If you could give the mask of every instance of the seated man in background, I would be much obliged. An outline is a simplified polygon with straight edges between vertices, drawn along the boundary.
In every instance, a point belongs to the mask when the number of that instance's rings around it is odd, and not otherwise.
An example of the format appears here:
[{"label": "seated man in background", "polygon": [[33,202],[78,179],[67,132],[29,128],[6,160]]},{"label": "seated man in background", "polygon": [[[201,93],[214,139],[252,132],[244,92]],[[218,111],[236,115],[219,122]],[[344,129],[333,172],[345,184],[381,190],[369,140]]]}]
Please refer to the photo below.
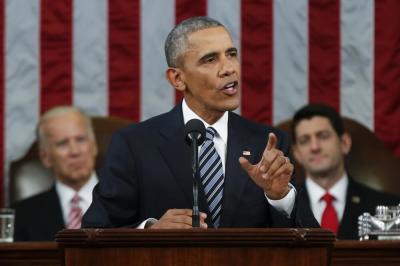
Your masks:
[{"label": "seated man in background", "polygon": [[15,207],[16,213],[14,241],[53,241],[56,233],[63,228],[80,228],[82,216],[89,206],[92,200],[92,190],[97,182],[97,177],[94,171],[97,149],[95,137],[90,118],[77,108],[69,106],[61,106],[48,110],[40,119],[37,130],[39,146],[39,154],[44,166],[52,170],[55,181],[55,185],[49,190],[16,203]]},{"label": "seated man in background", "polygon": [[297,111],[293,119],[291,131],[293,140],[293,153],[297,161],[304,167],[306,176],[305,185],[310,206],[321,227],[329,229],[337,234],[338,239],[358,239],[358,217],[365,212],[375,213],[375,206],[380,205],[396,205],[400,202],[399,198],[373,190],[354,181],[346,171],[344,158],[351,148],[351,136],[345,132],[342,120],[338,113],[333,108],[320,104],[310,104]]}]

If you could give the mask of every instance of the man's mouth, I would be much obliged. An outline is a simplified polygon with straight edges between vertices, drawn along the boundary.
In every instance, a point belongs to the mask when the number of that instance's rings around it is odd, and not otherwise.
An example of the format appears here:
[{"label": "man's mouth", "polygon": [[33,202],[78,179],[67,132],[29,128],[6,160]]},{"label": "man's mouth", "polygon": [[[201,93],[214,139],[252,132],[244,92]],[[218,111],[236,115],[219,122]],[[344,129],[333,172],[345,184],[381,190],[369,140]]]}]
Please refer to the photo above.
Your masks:
[{"label": "man's mouth", "polygon": [[312,157],[310,161],[313,163],[319,163],[324,160],[325,157],[321,155],[317,156]]},{"label": "man's mouth", "polygon": [[74,169],[74,170],[82,168],[85,164],[85,162],[81,161],[76,161],[69,164],[70,169]]},{"label": "man's mouth", "polygon": [[238,83],[237,81],[233,81],[235,82],[231,82],[226,84],[222,87],[223,92],[226,94],[231,95],[235,95],[237,93],[238,89]]}]

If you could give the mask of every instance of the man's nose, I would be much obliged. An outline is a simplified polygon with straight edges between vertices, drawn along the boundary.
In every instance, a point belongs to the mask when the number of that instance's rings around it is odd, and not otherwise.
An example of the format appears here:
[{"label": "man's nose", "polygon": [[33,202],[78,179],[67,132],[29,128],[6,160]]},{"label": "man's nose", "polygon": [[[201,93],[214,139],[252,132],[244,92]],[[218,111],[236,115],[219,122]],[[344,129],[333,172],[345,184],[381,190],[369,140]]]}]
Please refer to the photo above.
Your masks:
[{"label": "man's nose", "polygon": [[320,148],[320,144],[317,138],[311,138],[310,145],[312,151],[318,151]]},{"label": "man's nose", "polygon": [[226,58],[223,58],[221,67],[220,72],[220,76],[228,76],[232,75],[235,71],[234,62],[228,58],[224,57]]},{"label": "man's nose", "polygon": [[74,154],[78,154],[80,150],[79,147],[78,143],[75,141],[70,141],[69,145],[69,149],[70,153],[76,155]]}]

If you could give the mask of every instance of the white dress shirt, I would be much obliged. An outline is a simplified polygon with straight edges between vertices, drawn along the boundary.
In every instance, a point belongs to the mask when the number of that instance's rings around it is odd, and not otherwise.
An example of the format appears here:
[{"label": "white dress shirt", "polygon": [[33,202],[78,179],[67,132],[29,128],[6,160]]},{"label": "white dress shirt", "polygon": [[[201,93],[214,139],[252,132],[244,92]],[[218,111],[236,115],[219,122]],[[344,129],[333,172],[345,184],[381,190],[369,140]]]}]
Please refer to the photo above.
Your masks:
[{"label": "white dress shirt", "polygon": [[336,199],[333,201],[333,205],[336,211],[339,221],[340,222],[342,220],[344,212],[346,201],[347,188],[349,180],[347,174],[345,173],[334,186],[333,186],[327,191],[319,185],[309,177],[306,178],[305,184],[308,194],[310,201],[311,208],[315,218],[321,224],[322,215],[325,209],[326,205],[325,201],[321,199],[326,192],[332,195]]},{"label": "white dress shirt", "polygon": [[[228,112],[225,112],[221,118],[212,125],[210,125],[201,118],[190,109],[184,99],[183,102],[182,107],[184,123],[186,124],[189,120],[194,119],[198,119],[202,121],[206,129],[209,127],[213,127],[217,132],[213,139],[214,145],[221,159],[223,167],[223,171],[225,175],[226,154],[227,150],[228,128]],[[201,147],[199,147],[200,152]]]},{"label": "white dress shirt", "polygon": [[71,201],[75,194],[78,193],[80,199],[79,206],[82,210],[82,215],[86,212],[90,205],[92,201],[92,191],[94,187],[97,183],[98,179],[95,173],[93,173],[86,184],[77,192],[69,186],[68,186],[57,180],[55,185],[56,191],[59,197],[61,205],[64,222],[65,224],[67,223],[68,215],[70,211],[72,206]]}]

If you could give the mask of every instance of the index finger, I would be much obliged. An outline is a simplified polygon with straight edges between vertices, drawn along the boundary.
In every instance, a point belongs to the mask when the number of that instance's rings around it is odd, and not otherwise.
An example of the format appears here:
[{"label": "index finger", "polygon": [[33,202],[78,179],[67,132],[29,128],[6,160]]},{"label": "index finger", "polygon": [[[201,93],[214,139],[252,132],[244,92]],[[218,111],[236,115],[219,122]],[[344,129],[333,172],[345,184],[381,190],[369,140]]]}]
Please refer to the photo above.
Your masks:
[{"label": "index finger", "polygon": [[268,140],[266,148],[267,151],[271,150],[275,148],[276,148],[277,142],[277,138],[275,134],[271,132],[268,136]]}]

